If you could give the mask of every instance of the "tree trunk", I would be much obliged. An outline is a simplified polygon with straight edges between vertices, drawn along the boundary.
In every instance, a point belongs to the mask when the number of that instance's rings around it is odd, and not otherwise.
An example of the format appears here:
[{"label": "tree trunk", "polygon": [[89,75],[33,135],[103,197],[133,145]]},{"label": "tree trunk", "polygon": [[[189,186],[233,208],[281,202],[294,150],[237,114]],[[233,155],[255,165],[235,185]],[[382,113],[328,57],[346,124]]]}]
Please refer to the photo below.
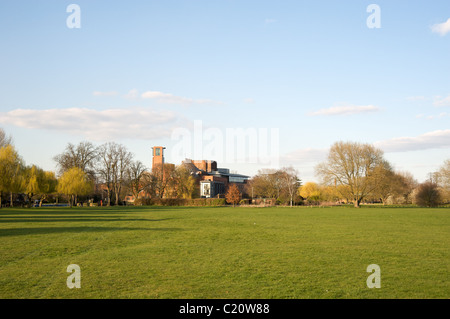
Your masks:
[{"label": "tree trunk", "polygon": [[355,208],[359,208],[360,206],[361,199],[356,199],[354,202],[354,206]]},{"label": "tree trunk", "polygon": [[13,207],[13,194],[14,193],[10,192],[10,207]]},{"label": "tree trunk", "polygon": [[2,207],[2,194],[0,191],[0,210]]},{"label": "tree trunk", "polygon": [[107,206],[109,207],[111,203],[110,202],[110,197],[111,197],[109,188],[108,187],[107,194]]}]

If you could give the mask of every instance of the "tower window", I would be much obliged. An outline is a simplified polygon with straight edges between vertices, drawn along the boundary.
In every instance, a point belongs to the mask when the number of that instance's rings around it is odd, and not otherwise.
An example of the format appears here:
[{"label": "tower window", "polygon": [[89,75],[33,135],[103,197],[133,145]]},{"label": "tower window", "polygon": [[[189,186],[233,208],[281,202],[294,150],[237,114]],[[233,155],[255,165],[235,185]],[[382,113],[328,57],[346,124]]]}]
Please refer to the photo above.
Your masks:
[{"label": "tower window", "polygon": [[156,148],[155,151],[155,156],[160,156],[161,154],[160,155],[161,149],[160,148]]}]

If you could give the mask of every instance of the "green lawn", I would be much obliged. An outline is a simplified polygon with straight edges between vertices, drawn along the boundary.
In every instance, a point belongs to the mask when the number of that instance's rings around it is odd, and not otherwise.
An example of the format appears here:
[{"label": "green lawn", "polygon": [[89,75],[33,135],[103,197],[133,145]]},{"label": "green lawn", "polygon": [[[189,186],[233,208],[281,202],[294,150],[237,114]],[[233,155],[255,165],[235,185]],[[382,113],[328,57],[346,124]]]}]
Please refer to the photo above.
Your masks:
[{"label": "green lawn", "polygon": [[[0,209],[0,298],[275,298],[450,298],[450,209],[392,208],[299,208],[165,207],[71,208]],[[66,286],[67,268],[72,263],[81,267],[81,289],[70,289]],[[365,270],[372,263],[381,267],[381,289],[369,289],[365,283],[369,274]]]}]

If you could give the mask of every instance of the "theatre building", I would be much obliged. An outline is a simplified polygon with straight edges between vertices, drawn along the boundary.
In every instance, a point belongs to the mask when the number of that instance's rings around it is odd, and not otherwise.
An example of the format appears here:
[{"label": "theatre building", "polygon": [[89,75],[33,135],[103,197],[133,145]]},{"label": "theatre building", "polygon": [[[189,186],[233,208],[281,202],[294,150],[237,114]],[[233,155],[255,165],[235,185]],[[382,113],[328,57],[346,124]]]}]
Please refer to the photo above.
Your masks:
[{"label": "theatre building", "polygon": [[[244,187],[250,177],[248,176],[234,173],[230,173],[230,170],[226,168],[218,168],[216,161],[210,160],[197,160],[185,159],[182,163],[189,171],[191,175],[196,179],[199,184],[200,190],[200,197],[207,198],[223,197],[227,189],[230,184],[236,184],[242,193],[244,192]],[[164,164],[164,154],[163,154],[165,147],[157,146],[152,148],[153,150],[153,167],[160,164]]]}]

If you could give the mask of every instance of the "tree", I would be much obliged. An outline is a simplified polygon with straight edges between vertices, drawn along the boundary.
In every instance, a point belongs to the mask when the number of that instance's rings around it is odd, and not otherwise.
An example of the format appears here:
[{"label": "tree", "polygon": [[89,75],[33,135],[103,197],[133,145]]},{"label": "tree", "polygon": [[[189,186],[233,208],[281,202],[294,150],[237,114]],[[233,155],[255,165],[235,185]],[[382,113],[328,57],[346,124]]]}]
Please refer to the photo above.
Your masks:
[{"label": "tree", "polygon": [[427,181],[419,185],[415,198],[416,205],[430,207],[434,207],[438,206],[441,202],[441,195],[439,191],[438,185],[432,181]]},{"label": "tree", "polygon": [[98,156],[98,149],[90,142],[84,141],[86,142],[81,142],[76,146],[70,143],[67,146],[63,153],[57,155],[53,158],[56,162],[58,167],[58,173],[61,175],[68,170],[74,167],[78,167],[88,174],[94,181],[95,177],[95,167]]},{"label": "tree", "polygon": [[403,197],[410,192],[408,184],[407,175],[395,172],[390,163],[384,160],[374,169],[374,176],[378,177],[371,182],[375,183],[372,198],[381,200],[384,206],[389,198],[393,198],[401,196]]},{"label": "tree", "polygon": [[145,175],[148,171],[141,161],[132,161],[129,166],[127,170],[127,182],[126,184],[131,192],[135,199],[139,198],[140,194],[145,188]]},{"label": "tree", "polygon": [[183,165],[175,167],[174,182],[176,188],[176,192],[177,198],[189,199],[193,198],[196,188],[196,182],[195,178],[191,175],[190,171]]},{"label": "tree", "polygon": [[439,176],[439,186],[440,186],[443,199],[446,202],[450,202],[450,159],[447,159],[439,170],[438,172]]},{"label": "tree", "polygon": [[39,202],[39,206],[42,207],[42,202],[46,199],[49,194],[56,192],[57,180],[54,172],[46,171],[35,165],[30,166],[32,167],[25,167],[23,170],[22,186],[22,190],[27,196],[28,201],[30,206],[34,196],[38,196]]},{"label": "tree", "polygon": [[14,173],[14,177],[11,181],[10,188],[10,206],[13,207],[14,200],[13,199],[13,194],[18,194],[23,193],[25,189],[26,179],[26,168],[23,162],[21,160],[16,167]]},{"label": "tree", "polygon": [[107,206],[110,206],[111,202],[111,196],[115,194],[115,204],[119,205],[119,198],[122,188],[126,183],[127,172],[129,169],[132,159],[132,154],[123,145],[112,142],[103,144],[99,147],[98,151],[99,163],[98,170],[101,180],[105,187],[107,192]]},{"label": "tree", "polygon": [[401,176],[403,188],[401,189],[401,193],[400,195],[402,198],[403,203],[412,203],[412,195],[413,191],[417,188],[418,184],[417,180],[414,177],[410,172],[403,171],[401,172],[396,173]]},{"label": "tree", "polygon": [[23,166],[22,160],[12,145],[8,145],[0,148],[0,207],[1,209],[2,197],[2,192],[12,193],[14,187],[20,177],[21,169],[22,164]]},{"label": "tree", "polygon": [[373,192],[380,177],[375,168],[383,163],[383,152],[369,144],[365,144],[349,142],[336,142],[330,149],[328,156],[327,161],[316,166],[316,174],[320,176],[325,184],[330,185],[344,185],[349,187],[350,193],[355,207],[359,207],[362,200],[367,196]]},{"label": "tree", "polygon": [[235,205],[239,203],[241,196],[239,189],[236,184],[231,184],[228,188],[227,192],[226,192],[225,196],[227,203],[232,204],[233,204],[233,207],[235,207]]},{"label": "tree", "polygon": [[303,198],[308,200],[309,201],[317,202],[321,200],[322,198],[322,191],[320,187],[317,183],[311,182],[307,182],[299,188],[299,195]]},{"label": "tree", "polygon": [[2,147],[6,147],[7,145],[11,145],[12,143],[12,137],[7,135],[3,129],[4,128],[0,128],[0,148]]},{"label": "tree", "polygon": [[447,159],[442,166],[439,171],[440,181],[443,186],[444,187],[450,189],[450,159]]},{"label": "tree", "polygon": [[75,203],[76,205],[76,197],[89,194],[93,189],[93,185],[92,181],[86,172],[84,172],[81,168],[73,167],[65,172],[59,179],[57,189],[58,193],[63,194],[69,196],[70,208]]},{"label": "tree", "polygon": [[275,196],[274,191],[270,183],[268,175],[264,173],[260,170],[257,175],[256,175],[250,180],[248,184],[248,188],[251,189],[251,193],[256,197],[273,198],[271,197]]},{"label": "tree", "polygon": [[294,197],[298,191],[298,189],[301,185],[301,181],[298,176],[298,171],[296,170],[292,167],[283,167],[278,173],[279,178],[282,183],[282,184],[281,188],[285,190],[289,197],[290,206],[292,207],[293,205],[293,201]]},{"label": "tree", "polygon": [[57,189],[57,179],[55,173],[51,171],[44,171],[43,182],[40,187],[40,192],[39,205],[41,208],[43,201],[47,199],[48,195],[55,193]]},{"label": "tree", "polygon": [[40,191],[40,184],[41,186],[44,173],[43,175],[43,170],[34,165],[30,166],[32,167],[27,167],[25,170],[25,183],[24,192],[27,196],[29,204],[31,206],[32,202],[34,195],[39,193]]},{"label": "tree", "polygon": [[121,145],[117,145],[117,151],[118,161],[114,171],[113,172],[114,180],[113,187],[114,185],[115,201],[115,205],[119,205],[119,197],[121,193],[122,188],[126,183],[126,174],[130,166],[133,157],[132,153],[127,150],[125,146]]},{"label": "tree", "polygon": [[176,175],[175,170],[175,166],[176,165],[172,164],[165,163],[161,165],[157,165],[152,168],[152,186],[151,184],[153,194],[158,197],[161,198],[167,197],[167,194],[172,195],[176,193],[175,188],[175,183]]}]

